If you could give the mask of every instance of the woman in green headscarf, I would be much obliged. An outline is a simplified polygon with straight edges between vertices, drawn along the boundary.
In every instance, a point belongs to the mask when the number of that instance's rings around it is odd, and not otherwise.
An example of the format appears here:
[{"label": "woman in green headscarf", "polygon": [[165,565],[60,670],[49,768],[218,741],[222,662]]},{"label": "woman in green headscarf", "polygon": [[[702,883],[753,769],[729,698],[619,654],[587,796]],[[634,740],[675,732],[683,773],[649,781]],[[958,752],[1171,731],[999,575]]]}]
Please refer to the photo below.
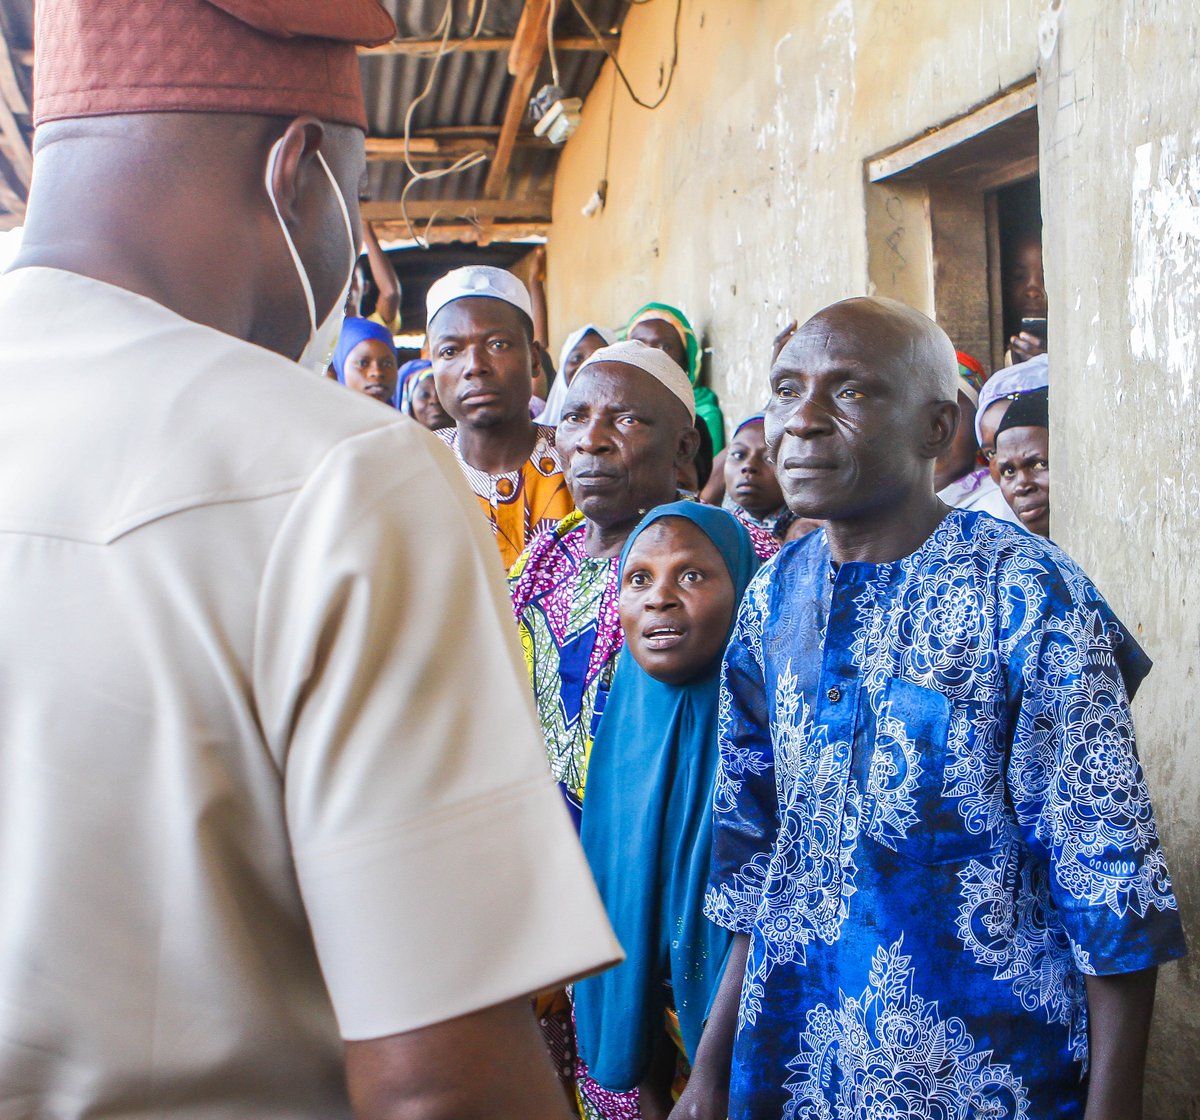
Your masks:
[{"label": "woman in green headscarf", "polygon": [[644,342],[669,354],[687,373],[693,385],[697,417],[703,420],[712,440],[714,454],[722,450],[725,444],[723,420],[717,396],[709,387],[698,384],[701,366],[701,351],[698,339],[688,319],[679,309],[663,303],[651,302],[643,306],[630,318],[626,331],[626,337]]}]

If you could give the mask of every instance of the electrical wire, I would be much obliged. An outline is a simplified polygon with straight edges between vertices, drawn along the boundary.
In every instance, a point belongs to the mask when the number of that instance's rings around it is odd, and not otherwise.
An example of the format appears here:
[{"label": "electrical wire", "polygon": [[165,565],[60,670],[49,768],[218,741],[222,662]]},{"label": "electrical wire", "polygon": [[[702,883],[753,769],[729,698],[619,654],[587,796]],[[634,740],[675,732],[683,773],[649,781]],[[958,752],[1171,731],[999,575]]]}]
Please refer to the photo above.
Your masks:
[{"label": "electrical wire", "polygon": [[[673,37],[672,58],[665,85],[657,100],[651,103],[645,101],[638,97],[616,56],[605,39],[588,14],[580,0],[571,0],[574,7],[606,56],[610,59],[634,103],[649,110],[657,109],[665,100],[670,91],[678,60],[678,47],[682,0],[677,0],[673,28]],[[631,0],[632,3],[643,4],[650,0]]]},{"label": "electrical wire", "polygon": [[552,82],[553,86],[559,86],[559,72],[554,41],[553,29],[557,5],[557,0],[550,0],[548,5],[547,24],[547,46],[552,75]]},{"label": "electrical wire", "polygon": [[[452,207],[438,207],[430,214],[422,233],[418,233],[408,213],[407,204],[409,192],[419,182],[434,180],[466,171],[488,160],[488,152],[483,149],[465,154],[446,167],[419,172],[413,162],[410,148],[413,117],[416,109],[430,95],[443,59],[448,55],[462,50],[465,44],[478,37],[483,29],[490,0],[482,0],[477,18],[469,35],[450,47],[449,43],[453,22],[453,0],[448,0],[435,32],[441,40],[425,85],[418,97],[411,102],[405,115],[404,138],[404,158],[409,177],[399,197],[401,214],[411,239],[422,249],[430,248],[429,234],[436,220],[445,213],[452,211]],[[580,0],[572,0],[572,4],[606,56],[612,61],[616,72],[636,105],[652,111],[660,106],[669,94],[677,67],[682,0],[677,0],[673,24],[672,57],[665,84],[657,100],[649,103],[638,96],[610,46],[588,14]],[[559,72],[554,44],[553,28],[558,0],[549,0],[547,20],[547,45],[554,84],[559,85]],[[477,229],[483,229],[476,212],[458,214]],[[631,5],[643,5],[652,0],[629,0]],[[612,108],[610,104],[609,139],[611,144]],[[606,144],[606,181],[608,156]]]},{"label": "electrical wire", "polygon": [[[430,248],[428,237],[434,223],[448,208],[439,206],[431,213],[422,233],[418,234],[408,213],[407,206],[409,191],[419,182],[434,180],[465,171],[487,160],[489,155],[483,149],[465,154],[446,167],[423,171],[416,169],[411,156],[412,121],[416,109],[431,93],[443,58],[462,49],[466,43],[478,37],[483,28],[490,0],[482,0],[474,26],[467,38],[448,46],[453,23],[453,0],[446,0],[446,5],[435,32],[441,40],[425,85],[418,97],[411,102],[405,115],[404,134],[404,157],[409,178],[401,192],[400,201],[401,214],[411,239],[422,249]],[[461,214],[465,219],[477,228],[481,226],[476,216]]]}]

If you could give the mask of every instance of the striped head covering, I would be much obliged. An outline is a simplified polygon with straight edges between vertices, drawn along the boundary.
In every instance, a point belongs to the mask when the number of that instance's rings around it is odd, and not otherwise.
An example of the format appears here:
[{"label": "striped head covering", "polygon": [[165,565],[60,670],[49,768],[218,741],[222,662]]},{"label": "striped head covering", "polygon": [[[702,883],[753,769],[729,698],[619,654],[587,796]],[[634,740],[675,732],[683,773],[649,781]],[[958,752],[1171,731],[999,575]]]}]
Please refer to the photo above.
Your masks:
[{"label": "striped head covering", "polygon": [[972,356],[962,351],[956,351],[960,380],[959,391],[963,392],[974,405],[978,407],[980,393],[987,379],[983,366]]},{"label": "striped head covering", "polygon": [[651,320],[661,320],[667,322],[677,331],[685,348],[687,365],[685,371],[694,386],[699,378],[701,359],[701,352],[698,339],[686,315],[680,310],[664,303],[651,302],[646,304],[631,317],[625,330],[625,338],[640,323]]}]

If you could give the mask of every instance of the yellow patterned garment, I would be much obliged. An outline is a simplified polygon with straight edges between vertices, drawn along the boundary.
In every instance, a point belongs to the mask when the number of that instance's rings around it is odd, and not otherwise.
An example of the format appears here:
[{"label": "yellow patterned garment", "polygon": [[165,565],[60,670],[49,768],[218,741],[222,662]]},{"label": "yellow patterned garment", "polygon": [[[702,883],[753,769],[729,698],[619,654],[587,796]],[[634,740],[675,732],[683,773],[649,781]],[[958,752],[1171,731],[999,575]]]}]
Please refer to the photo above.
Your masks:
[{"label": "yellow patterned garment", "polygon": [[528,460],[519,470],[498,474],[489,474],[473,467],[463,459],[459,448],[457,428],[442,429],[436,433],[453,451],[466,479],[491,525],[506,571],[512,566],[536,534],[555,525],[575,509],[573,501],[565,482],[555,443],[555,428],[534,424],[536,435],[535,446]]}]

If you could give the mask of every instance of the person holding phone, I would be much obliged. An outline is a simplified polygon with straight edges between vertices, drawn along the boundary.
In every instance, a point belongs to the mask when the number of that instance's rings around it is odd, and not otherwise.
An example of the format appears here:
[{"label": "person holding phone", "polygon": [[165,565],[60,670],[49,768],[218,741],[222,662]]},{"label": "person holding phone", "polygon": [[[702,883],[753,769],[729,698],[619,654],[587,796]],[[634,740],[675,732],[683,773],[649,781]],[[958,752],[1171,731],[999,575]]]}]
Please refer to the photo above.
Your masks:
[{"label": "person holding phone", "polygon": [[1004,281],[1006,307],[1012,318],[1019,321],[1019,330],[1009,338],[1008,365],[1014,365],[1047,352],[1047,301],[1040,230],[1030,229],[1022,232],[1015,239],[1006,263]]}]

